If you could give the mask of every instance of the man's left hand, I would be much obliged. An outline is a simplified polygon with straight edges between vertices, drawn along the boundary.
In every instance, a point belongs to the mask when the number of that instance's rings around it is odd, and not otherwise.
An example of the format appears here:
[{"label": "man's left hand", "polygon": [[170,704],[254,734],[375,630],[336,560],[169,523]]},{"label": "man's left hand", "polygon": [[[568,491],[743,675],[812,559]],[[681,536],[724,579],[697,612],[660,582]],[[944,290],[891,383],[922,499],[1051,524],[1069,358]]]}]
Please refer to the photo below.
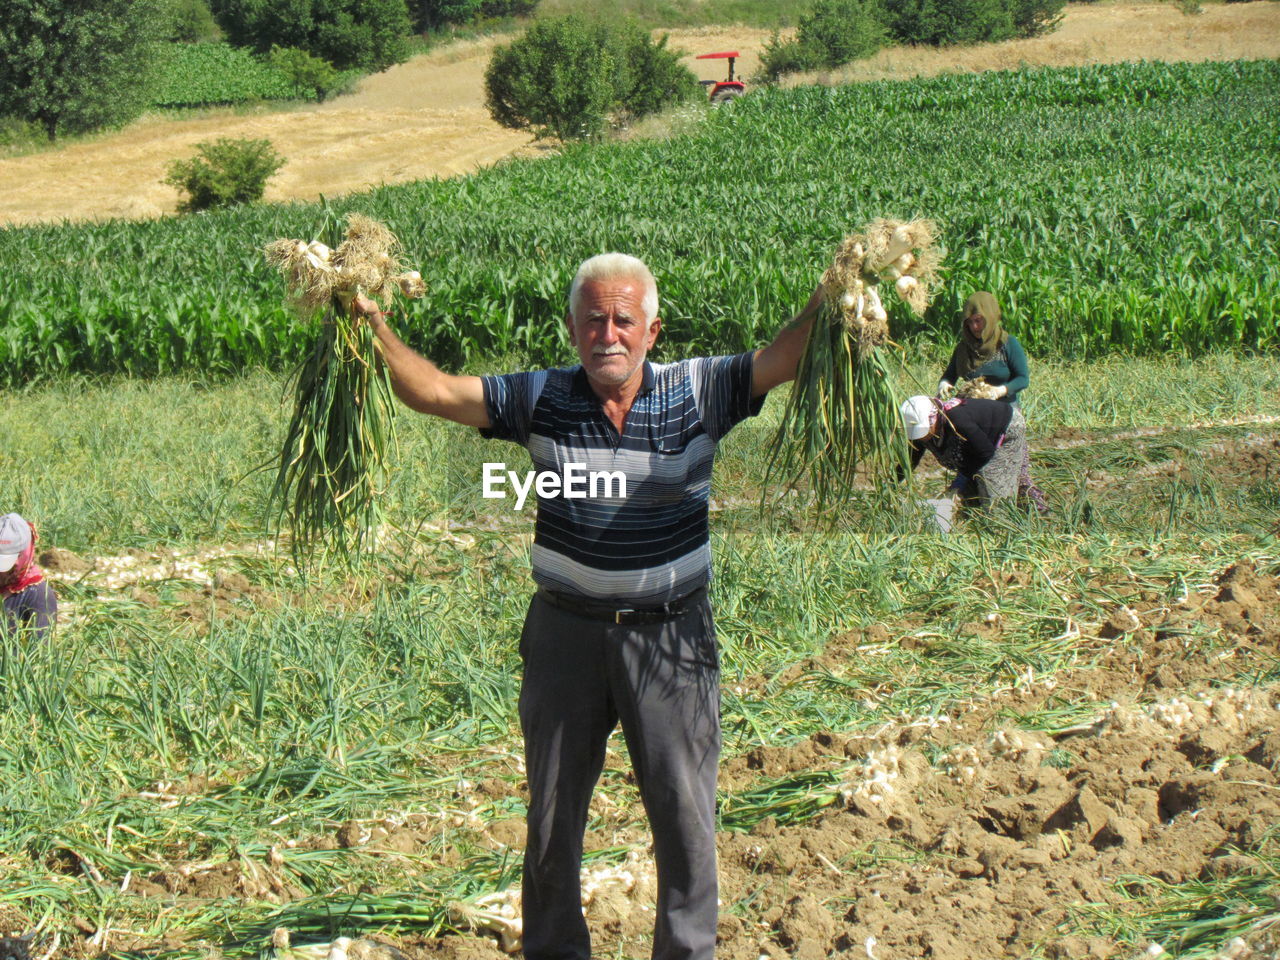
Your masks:
[{"label": "man's left hand", "polygon": [[823,301],[823,290],[820,283],[814,290],[804,307],[779,332],[768,346],[756,352],[753,365],[752,394],[758,398],[774,387],[793,379],[811,326],[819,312]]}]

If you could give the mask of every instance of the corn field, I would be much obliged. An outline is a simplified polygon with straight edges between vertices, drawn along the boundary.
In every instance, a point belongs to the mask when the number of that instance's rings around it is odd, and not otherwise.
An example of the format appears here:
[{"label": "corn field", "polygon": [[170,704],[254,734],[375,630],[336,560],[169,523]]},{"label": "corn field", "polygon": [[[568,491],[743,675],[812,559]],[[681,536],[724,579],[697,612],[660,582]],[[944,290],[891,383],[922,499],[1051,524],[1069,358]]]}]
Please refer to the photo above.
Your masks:
[{"label": "corn field", "polygon": [[[890,317],[895,337],[951,338],[959,303],[974,289],[998,290],[1012,330],[1038,356],[1086,357],[1101,353],[1197,352],[1208,346],[1265,350],[1280,345],[1275,293],[1280,281],[1280,64],[1263,61],[1190,65],[1149,63],[944,77],[906,82],[759,92],[728,111],[711,112],[695,135],[665,141],[581,146],[538,161],[510,161],[469,177],[377,189],[338,204],[382,219],[403,239],[407,259],[421,266],[430,294],[398,320],[412,342],[442,362],[471,364],[500,355],[563,362],[558,323],[571,274],[582,257],[607,249],[631,250],[651,262],[659,279],[671,346],[682,351],[736,350],[760,343],[804,300],[828,252],[849,227],[879,215],[931,217],[940,223],[948,268],[939,297],[922,320],[899,309]],[[275,280],[256,252],[271,237],[304,235],[318,220],[318,207],[295,204],[155,221],[0,230],[0,380],[10,383],[71,371],[148,375],[187,369],[216,373],[295,362],[305,334],[280,306]]]}]

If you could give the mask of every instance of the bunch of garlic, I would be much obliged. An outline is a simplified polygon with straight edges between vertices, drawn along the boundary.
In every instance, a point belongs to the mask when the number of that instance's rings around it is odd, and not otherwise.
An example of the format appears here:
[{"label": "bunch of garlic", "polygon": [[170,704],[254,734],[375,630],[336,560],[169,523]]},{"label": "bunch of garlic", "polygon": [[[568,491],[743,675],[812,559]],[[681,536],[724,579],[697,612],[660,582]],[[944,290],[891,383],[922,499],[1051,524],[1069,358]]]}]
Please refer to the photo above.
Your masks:
[{"label": "bunch of garlic", "polygon": [[404,270],[397,256],[399,242],[386,226],[364,215],[353,213],[348,216],[347,236],[335,250],[318,240],[278,239],[265,247],[266,261],[279,269],[285,278],[292,302],[300,314],[308,317],[336,300],[345,311],[356,294],[384,301],[398,292],[409,298],[422,297],[427,290],[421,276],[417,270]]},{"label": "bunch of garlic", "polygon": [[977,377],[964,381],[956,390],[957,396],[970,399],[996,399],[1003,394],[998,392],[996,386],[987,382],[985,378]]},{"label": "bunch of garlic", "polygon": [[934,246],[935,225],[925,220],[903,222],[877,218],[860,233],[846,237],[838,249],[832,264],[821,280],[828,303],[836,303],[845,324],[879,343],[886,339],[888,314],[882,295],[888,284],[893,284],[898,296],[918,314],[922,314],[929,303],[931,286],[942,255]]},{"label": "bunch of garlic", "polygon": [[585,914],[588,906],[598,898],[616,892],[629,896],[644,883],[651,880],[655,874],[654,860],[638,851],[632,851],[622,865],[602,865],[591,869],[583,868],[580,873],[581,903]]},{"label": "bunch of garlic", "polygon": [[1046,749],[1045,745],[1029,734],[1023,732],[1006,730],[997,730],[992,735],[989,742],[989,749],[993,757],[1011,760],[1016,763],[1023,763],[1035,767],[1039,766],[1040,760]]}]

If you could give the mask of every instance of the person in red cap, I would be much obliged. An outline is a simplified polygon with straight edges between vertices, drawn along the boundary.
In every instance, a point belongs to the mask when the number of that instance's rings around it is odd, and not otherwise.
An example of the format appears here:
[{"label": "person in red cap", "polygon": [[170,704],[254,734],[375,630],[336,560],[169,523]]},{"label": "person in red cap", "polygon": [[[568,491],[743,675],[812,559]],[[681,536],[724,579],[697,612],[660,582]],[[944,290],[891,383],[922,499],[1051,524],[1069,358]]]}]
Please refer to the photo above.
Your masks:
[{"label": "person in red cap", "polygon": [[0,620],[0,633],[11,634],[19,630],[26,630],[36,639],[42,639],[56,622],[57,601],[53,589],[45,579],[43,571],[34,561],[34,548],[37,537],[31,524],[17,513],[9,513],[0,518],[0,595],[3,599],[3,616]]}]

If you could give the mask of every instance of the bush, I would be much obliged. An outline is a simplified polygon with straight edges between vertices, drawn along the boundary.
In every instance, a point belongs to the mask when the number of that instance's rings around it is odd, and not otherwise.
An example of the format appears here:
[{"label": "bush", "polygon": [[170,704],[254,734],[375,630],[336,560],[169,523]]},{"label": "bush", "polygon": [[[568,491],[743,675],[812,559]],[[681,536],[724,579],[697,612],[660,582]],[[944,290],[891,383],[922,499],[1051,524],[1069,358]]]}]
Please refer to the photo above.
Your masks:
[{"label": "bush", "polygon": [[761,54],[761,65],[759,79],[769,82],[775,82],[785,75],[813,70],[819,68],[815,51],[803,45],[795,38],[785,40],[775,31],[770,40],[766,42]]},{"label": "bush", "polygon": [[439,29],[449,24],[462,24],[474,19],[480,12],[481,0],[409,0],[409,11],[415,29],[422,32]]},{"label": "bush", "polygon": [[265,54],[274,46],[301,48],[341,69],[356,67],[372,71],[380,71],[408,59],[411,25],[405,0],[217,0],[213,10],[229,41]]},{"label": "bush", "polygon": [[886,30],[880,18],[880,11],[874,0],[817,0],[811,11],[800,19],[797,31],[797,39],[802,46],[812,51],[819,67],[832,68],[873,55],[885,44]]},{"label": "bush", "polygon": [[602,134],[611,116],[642,117],[699,92],[696,78],[666,46],[666,37],[655,43],[638,25],[601,22],[589,23],[576,16],[536,22],[522,37],[494,52],[485,72],[486,103],[494,120],[512,129],[532,129],[538,138],[553,136],[561,140],[589,138]]},{"label": "bush", "polygon": [[775,34],[762,53],[761,78],[773,82],[785,74],[823,68],[832,68],[872,54],[891,40],[911,44],[947,45],[998,41],[1018,37],[1033,37],[1050,31],[1059,23],[1066,0],[818,0],[807,14],[801,17],[795,38],[783,41]]},{"label": "bush", "polygon": [[268,61],[295,89],[321,102],[338,91],[343,82],[342,76],[331,64],[300,49],[273,46]]},{"label": "bush", "polygon": [[664,35],[655,43],[646,31],[635,25],[624,25],[615,28],[616,60],[619,65],[615,86],[615,112],[636,119],[656,113],[668,105],[693,98],[701,92],[701,86],[691,71],[680,62],[679,55],[667,48],[668,36]]},{"label": "bush", "polygon": [[795,38],[783,41],[776,33],[766,45],[761,58],[761,72],[765,80],[774,81],[789,73],[841,66],[854,60],[871,56],[883,46],[887,38],[880,11],[874,0],[817,0],[813,8],[800,18]]},{"label": "bush", "polygon": [[484,0],[481,6],[481,15],[490,18],[515,17],[527,17],[532,15],[536,10],[539,0]]},{"label": "bush", "polygon": [[1015,35],[1021,37],[1031,37],[1043,35],[1055,29],[1062,20],[1065,0],[1012,0],[1012,13]]},{"label": "bush", "polygon": [[259,201],[264,193],[266,182],[286,162],[276,152],[269,140],[219,138],[215,141],[197,144],[197,157],[172,162],[164,183],[186,192],[189,197],[178,206],[182,212],[193,212],[212,208]]}]

